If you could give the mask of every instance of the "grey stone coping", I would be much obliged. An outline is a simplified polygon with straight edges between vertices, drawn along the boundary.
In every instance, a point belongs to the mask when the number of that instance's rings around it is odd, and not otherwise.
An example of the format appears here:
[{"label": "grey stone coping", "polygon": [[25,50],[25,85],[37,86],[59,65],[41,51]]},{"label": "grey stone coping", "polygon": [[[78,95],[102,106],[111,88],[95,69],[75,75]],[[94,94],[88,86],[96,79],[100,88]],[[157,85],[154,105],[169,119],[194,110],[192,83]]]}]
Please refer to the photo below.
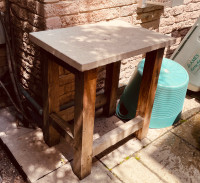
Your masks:
[{"label": "grey stone coping", "polygon": [[41,47],[45,50],[49,52],[73,67],[80,71],[88,70],[111,63],[127,58],[144,53],[168,46],[174,43],[175,39],[171,37],[152,31],[139,27],[130,24],[120,20],[114,20],[112,21],[78,26],[59,29],[38,32],[30,33],[30,40],[37,45]]}]

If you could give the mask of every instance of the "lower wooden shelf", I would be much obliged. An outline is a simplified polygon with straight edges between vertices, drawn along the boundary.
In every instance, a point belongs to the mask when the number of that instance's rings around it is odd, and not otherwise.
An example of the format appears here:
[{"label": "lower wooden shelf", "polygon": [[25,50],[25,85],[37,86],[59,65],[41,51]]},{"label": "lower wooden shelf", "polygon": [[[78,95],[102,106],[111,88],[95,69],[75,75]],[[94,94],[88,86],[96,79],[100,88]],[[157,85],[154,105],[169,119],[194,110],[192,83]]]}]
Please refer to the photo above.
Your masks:
[{"label": "lower wooden shelf", "polygon": [[[124,123],[118,127],[110,131],[102,136],[98,138],[93,141],[93,156],[95,156],[99,154],[108,148],[114,145],[127,137],[137,131],[142,128],[144,119],[140,116],[135,117],[135,118]],[[74,139],[73,132],[73,124],[67,122],[54,113],[53,112],[50,116],[50,120],[53,126],[65,139],[73,148]]]}]

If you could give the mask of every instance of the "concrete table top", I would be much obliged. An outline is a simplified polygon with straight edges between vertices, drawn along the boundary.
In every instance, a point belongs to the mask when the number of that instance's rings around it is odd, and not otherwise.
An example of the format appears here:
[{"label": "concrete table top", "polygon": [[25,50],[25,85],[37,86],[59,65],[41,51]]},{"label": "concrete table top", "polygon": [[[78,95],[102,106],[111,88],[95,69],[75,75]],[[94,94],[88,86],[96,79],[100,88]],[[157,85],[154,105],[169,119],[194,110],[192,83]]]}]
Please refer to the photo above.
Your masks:
[{"label": "concrete table top", "polygon": [[139,27],[134,26],[130,24],[120,20],[113,20],[115,21],[102,22],[94,24],[82,25],[73,27],[30,33],[30,40],[36,44],[78,70],[80,71],[84,71],[88,70],[124,59],[133,56],[151,51],[168,46],[174,43],[175,39],[165,35],[158,33]]}]

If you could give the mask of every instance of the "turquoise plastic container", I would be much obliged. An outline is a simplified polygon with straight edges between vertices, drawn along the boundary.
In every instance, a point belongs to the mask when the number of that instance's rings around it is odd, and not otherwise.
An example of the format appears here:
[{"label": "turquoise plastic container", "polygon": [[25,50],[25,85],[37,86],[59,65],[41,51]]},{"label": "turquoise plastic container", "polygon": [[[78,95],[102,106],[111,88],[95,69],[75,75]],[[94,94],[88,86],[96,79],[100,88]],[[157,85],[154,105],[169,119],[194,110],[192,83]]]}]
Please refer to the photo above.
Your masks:
[{"label": "turquoise plastic container", "polygon": [[[174,123],[180,119],[180,115],[182,110],[185,97],[189,80],[188,72],[178,63],[164,57],[162,64],[159,78],[155,97],[150,123],[150,128],[162,128],[170,126]],[[118,117],[122,119],[127,120],[131,119],[135,117],[138,99],[140,85],[144,67],[145,59],[144,59],[139,63],[135,72],[131,78],[120,99],[120,101],[117,107],[116,113]]]}]

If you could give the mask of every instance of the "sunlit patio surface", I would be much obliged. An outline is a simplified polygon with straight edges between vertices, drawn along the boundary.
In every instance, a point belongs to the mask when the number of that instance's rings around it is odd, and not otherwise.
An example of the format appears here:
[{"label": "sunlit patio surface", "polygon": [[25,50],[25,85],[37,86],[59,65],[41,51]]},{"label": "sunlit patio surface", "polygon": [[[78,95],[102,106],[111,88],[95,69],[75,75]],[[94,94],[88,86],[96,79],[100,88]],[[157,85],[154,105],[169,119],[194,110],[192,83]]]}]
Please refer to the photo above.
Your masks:
[{"label": "sunlit patio surface", "polygon": [[[146,138],[141,141],[137,140],[133,135],[114,146],[108,149],[104,152],[93,158],[92,174],[80,181],[74,174],[71,167],[71,163],[73,159],[72,154],[72,148],[67,145],[62,138],[59,145],[50,148],[44,143],[41,129],[29,129],[18,126],[14,113],[12,108],[4,108],[0,110],[0,134],[1,142],[5,144],[16,160],[15,163],[19,164],[30,182],[43,183],[76,183],[80,182],[93,183],[109,183],[113,182],[120,183],[120,182],[127,183],[186,183],[190,182],[195,183],[200,183],[200,101],[188,95],[185,99],[181,120],[173,126],[162,129],[150,129]],[[109,118],[105,118],[100,115],[96,117],[94,132],[94,139],[95,139],[120,125],[119,119],[115,116]]]}]

